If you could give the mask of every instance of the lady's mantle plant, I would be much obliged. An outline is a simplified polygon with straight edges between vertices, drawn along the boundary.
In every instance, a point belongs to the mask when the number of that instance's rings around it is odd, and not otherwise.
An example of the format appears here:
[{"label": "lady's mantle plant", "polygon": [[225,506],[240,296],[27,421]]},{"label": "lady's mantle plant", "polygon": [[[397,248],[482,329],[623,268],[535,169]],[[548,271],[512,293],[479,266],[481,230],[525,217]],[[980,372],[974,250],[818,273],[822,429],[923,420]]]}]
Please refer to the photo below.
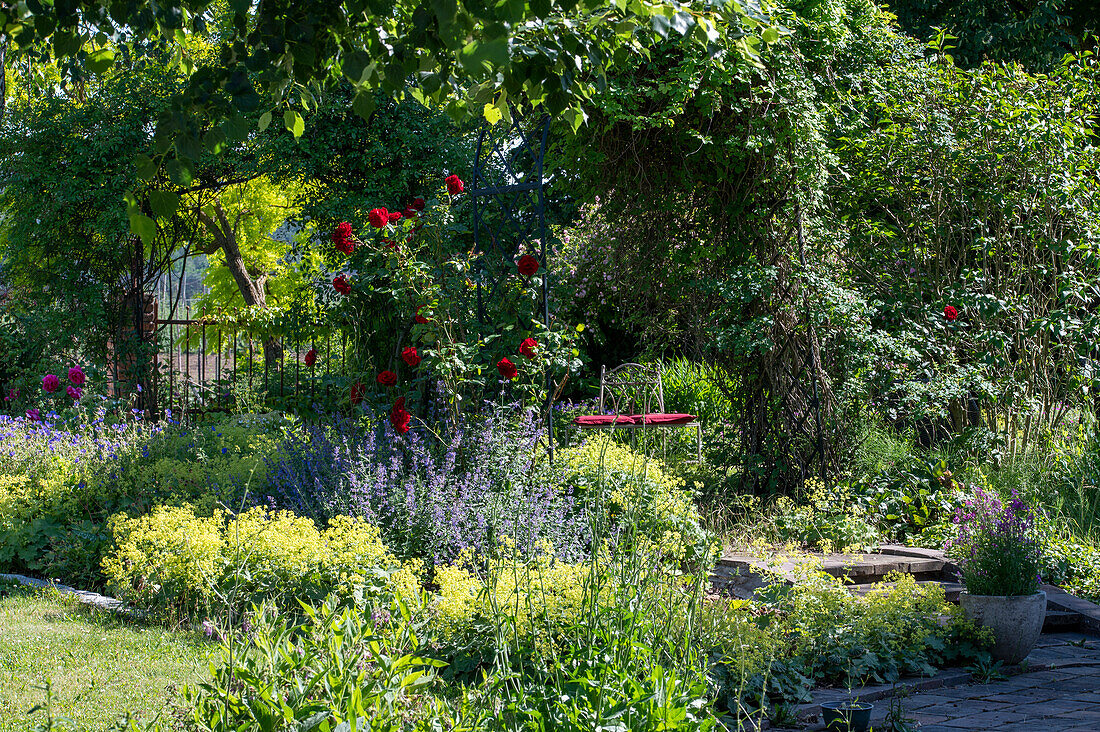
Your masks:
[{"label": "lady's mantle plant", "polygon": [[1039,591],[1042,554],[1035,526],[1036,512],[1021,500],[1014,491],[1010,500],[1006,502],[991,494],[977,489],[973,499],[968,499],[957,511],[953,519],[957,527],[956,537],[947,544],[949,552],[961,561],[962,579],[969,593],[976,595],[1021,596],[1034,594]]}]

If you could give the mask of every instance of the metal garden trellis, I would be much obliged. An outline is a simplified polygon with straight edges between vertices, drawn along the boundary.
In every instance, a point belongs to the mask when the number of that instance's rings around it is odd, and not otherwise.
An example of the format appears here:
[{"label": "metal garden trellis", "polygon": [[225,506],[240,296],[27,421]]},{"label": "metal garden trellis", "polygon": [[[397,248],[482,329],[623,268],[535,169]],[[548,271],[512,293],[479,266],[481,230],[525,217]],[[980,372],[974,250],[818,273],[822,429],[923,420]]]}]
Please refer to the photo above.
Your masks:
[{"label": "metal garden trellis", "polygon": [[[537,241],[539,262],[542,270],[542,314],[545,326],[550,327],[549,289],[548,284],[550,273],[547,244],[544,188],[544,157],[551,119],[547,114],[527,119],[513,106],[507,123],[484,124],[479,134],[471,187],[468,192],[472,203],[475,252],[479,255],[473,276],[477,290],[478,318],[485,320],[485,298],[493,297],[511,271],[509,266],[519,251],[530,250]],[[554,435],[551,408],[551,379],[549,371],[545,374],[545,403],[547,419],[549,458],[553,460]]]}]

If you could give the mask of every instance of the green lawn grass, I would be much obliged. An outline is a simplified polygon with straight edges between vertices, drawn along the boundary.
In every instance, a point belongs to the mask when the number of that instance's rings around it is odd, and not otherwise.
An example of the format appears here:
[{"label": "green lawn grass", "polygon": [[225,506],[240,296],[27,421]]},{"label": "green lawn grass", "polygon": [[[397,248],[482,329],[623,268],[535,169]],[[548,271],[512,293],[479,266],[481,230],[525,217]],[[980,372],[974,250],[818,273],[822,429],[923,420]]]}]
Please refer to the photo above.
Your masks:
[{"label": "green lawn grass", "polygon": [[166,712],[170,697],[169,688],[198,680],[207,654],[214,647],[196,634],[122,620],[112,614],[89,609],[53,591],[33,591],[0,584],[0,682],[0,732],[23,732],[46,722],[43,710],[29,716],[27,711],[46,702],[45,683],[52,681],[54,714],[70,717],[79,731],[106,730],[129,711],[138,719],[149,719]]}]

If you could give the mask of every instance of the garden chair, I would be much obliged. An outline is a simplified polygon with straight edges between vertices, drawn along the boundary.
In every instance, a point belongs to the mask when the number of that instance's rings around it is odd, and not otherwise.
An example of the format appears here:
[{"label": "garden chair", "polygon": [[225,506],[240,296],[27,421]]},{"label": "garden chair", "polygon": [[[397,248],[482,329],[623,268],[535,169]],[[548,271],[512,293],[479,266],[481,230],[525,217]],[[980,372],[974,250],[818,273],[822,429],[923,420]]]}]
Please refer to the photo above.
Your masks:
[{"label": "garden chair", "polygon": [[641,431],[672,428],[692,428],[696,430],[696,462],[701,462],[702,444],[702,427],[695,415],[680,413],[666,413],[665,409],[660,364],[650,366],[634,363],[625,363],[610,370],[601,365],[599,400],[599,414],[577,416],[572,423],[578,430],[595,429],[621,429],[632,430],[635,436]]}]

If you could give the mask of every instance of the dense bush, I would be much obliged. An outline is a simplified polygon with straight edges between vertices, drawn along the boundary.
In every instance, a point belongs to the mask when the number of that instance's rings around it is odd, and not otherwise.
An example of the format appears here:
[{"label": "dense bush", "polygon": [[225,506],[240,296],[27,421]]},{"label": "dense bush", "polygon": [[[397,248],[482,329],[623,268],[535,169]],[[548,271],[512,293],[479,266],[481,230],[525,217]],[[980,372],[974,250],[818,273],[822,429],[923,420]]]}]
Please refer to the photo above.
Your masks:
[{"label": "dense bush", "polygon": [[196,515],[190,506],[160,507],[141,517],[116,516],[110,521],[115,547],[102,561],[110,592],[140,607],[190,612],[211,610],[211,604],[233,612],[268,599],[286,609],[296,610],[297,600],[318,601],[337,591],[346,595],[377,575],[385,576],[391,588],[410,599],[415,598],[419,581],[411,568],[404,568],[383,544],[376,527],[356,519],[334,517],[323,532],[310,519],[258,507],[233,517],[220,514],[207,518]]},{"label": "dense bush", "polygon": [[0,532],[0,565],[12,570],[58,578],[90,589],[103,586],[100,562],[109,543],[108,516],[123,511],[137,516],[157,504],[192,502],[208,517],[222,504],[237,506],[246,490],[265,480],[265,456],[273,444],[270,424],[233,421],[211,425],[148,424],[141,421],[116,422],[102,409],[68,424],[0,417],[0,448],[4,455],[0,468]]},{"label": "dense bush", "polygon": [[321,521],[339,514],[358,516],[379,526],[388,545],[401,556],[422,558],[434,564],[452,561],[468,549],[480,555],[493,555],[505,540],[525,555],[548,546],[559,559],[576,559],[591,551],[594,529],[603,537],[614,537],[617,528],[628,524],[675,555],[698,551],[703,543],[696,508],[683,481],[665,474],[659,461],[617,444],[591,440],[578,447],[559,450],[555,464],[548,461],[542,427],[530,413],[517,420],[502,413],[468,425],[452,435],[439,436],[419,428],[399,437],[384,423],[359,432],[350,427],[316,428],[283,439],[272,462],[270,494],[277,504]]}]

